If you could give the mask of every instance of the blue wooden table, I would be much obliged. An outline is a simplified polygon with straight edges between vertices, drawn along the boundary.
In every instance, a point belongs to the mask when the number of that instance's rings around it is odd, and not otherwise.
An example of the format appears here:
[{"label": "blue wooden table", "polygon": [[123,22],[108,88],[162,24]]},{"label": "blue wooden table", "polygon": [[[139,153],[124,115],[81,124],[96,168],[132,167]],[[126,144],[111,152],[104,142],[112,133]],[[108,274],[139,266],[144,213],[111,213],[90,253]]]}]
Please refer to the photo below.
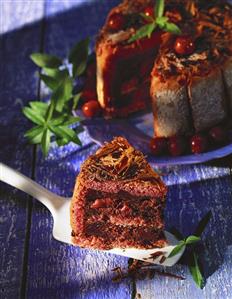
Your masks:
[{"label": "blue wooden table", "polygon": [[[198,289],[193,282],[185,265],[177,265],[168,271],[187,277],[184,281],[156,275],[153,279],[142,280],[126,279],[119,283],[112,282],[112,268],[119,266],[127,268],[128,259],[95,251],[81,249],[63,244],[53,239],[51,231],[52,227],[52,219],[50,213],[39,203],[19,191],[0,183],[0,298],[89,298],[121,298],[139,298],[139,293],[143,299],[190,298],[232,298],[232,183],[231,179],[232,157],[228,157],[220,161],[213,161],[206,164],[158,169],[164,173],[164,180],[169,186],[169,191],[165,219],[169,227],[174,226],[186,235],[192,232],[195,226],[204,214],[211,208],[212,218],[204,234],[205,248],[203,260],[207,283],[203,290]],[[22,115],[21,108],[32,99],[43,99],[48,92],[38,79],[37,69],[29,59],[30,53],[41,51],[53,53],[64,57],[74,43],[87,35],[94,36],[102,25],[109,8],[120,2],[116,0],[23,0],[0,0],[0,27],[1,32],[0,53],[0,160],[30,177],[52,191],[63,196],[71,196],[75,179],[81,164],[89,154],[94,153],[97,147],[85,132],[81,135],[83,148],[72,144],[58,149],[54,144],[46,160],[39,149],[27,144],[22,134],[31,126]]]}]

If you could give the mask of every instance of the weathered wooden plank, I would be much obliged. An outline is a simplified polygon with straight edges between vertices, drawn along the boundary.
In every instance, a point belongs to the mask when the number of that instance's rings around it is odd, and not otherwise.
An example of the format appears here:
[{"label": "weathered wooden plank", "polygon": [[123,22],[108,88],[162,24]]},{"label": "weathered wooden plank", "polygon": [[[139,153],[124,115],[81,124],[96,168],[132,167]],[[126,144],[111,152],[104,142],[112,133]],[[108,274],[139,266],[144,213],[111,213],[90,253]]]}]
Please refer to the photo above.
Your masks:
[{"label": "weathered wooden plank", "polygon": [[[34,74],[34,68],[28,57],[30,53],[39,49],[41,29],[39,22],[22,28],[22,20],[26,23],[35,17],[42,16],[43,10],[43,1],[37,1],[36,6],[36,11],[34,6],[28,5],[24,1],[16,2],[7,1],[6,3],[1,2],[0,16],[1,30],[5,32],[1,37],[0,48],[0,55],[1,59],[0,68],[1,77],[0,85],[0,160],[5,163],[27,175],[30,176],[32,172],[32,147],[27,145],[23,135],[29,123],[22,115],[21,110],[22,106],[30,99],[35,98],[37,89],[37,80]],[[24,194],[1,183],[0,184],[0,298],[19,298],[23,281],[23,270],[24,250],[26,242],[27,227],[28,221],[28,207],[29,197]],[[20,19],[20,14],[24,10],[28,13],[24,15],[24,20]],[[21,28],[12,32],[19,24]]]},{"label": "weathered wooden plank", "polygon": [[185,266],[178,266],[171,270],[174,273],[179,274],[187,278],[185,281],[178,281],[171,278],[156,277],[154,280],[137,282],[137,292],[141,294],[142,298],[176,298],[180,299],[189,298],[232,298],[231,288],[232,282],[231,270],[232,258],[231,251],[232,237],[231,233],[232,217],[230,212],[232,207],[232,195],[230,169],[228,166],[218,167],[209,164],[207,165],[200,165],[169,168],[170,173],[164,178],[169,187],[169,194],[165,216],[166,222],[168,227],[174,226],[186,235],[192,233],[197,223],[209,209],[212,211],[213,216],[204,235],[206,242],[206,250],[203,256],[204,266],[205,271],[208,277],[206,286],[203,291],[199,290],[194,284]]},{"label": "weathered wooden plank", "polygon": [[[27,294],[28,298],[130,298],[131,290],[130,281],[126,281],[119,285],[117,285],[111,281],[112,274],[111,269],[119,264],[127,267],[127,259],[99,252],[89,250],[81,249],[63,244],[54,240],[51,235],[52,223],[51,215],[39,204],[35,203],[33,207],[28,275],[28,284]],[[55,16],[51,16],[49,12],[54,11],[53,5],[60,5],[54,9],[59,10],[64,3],[60,0],[59,3],[55,2],[48,2],[46,13],[50,16],[46,23],[45,32],[45,51],[63,56],[74,43],[81,38],[87,35],[94,35],[99,27],[104,22],[104,16],[108,10],[100,1],[96,1],[94,8],[84,1],[83,6],[73,7],[72,10],[65,11]],[[73,145],[68,145],[61,149],[57,149],[54,145],[47,159],[43,159],[39,150],[36,166],[36,179],[39,183],[53,191],[64,196],[71,196],[76,176],[79,171],[81,163],[92,153],[96,150],[97,146],[92,143],[86,133],[82,133],[81,139],[84,144],[83,148]]]},{"label": "weathered wooden plank", "polygon": [[9,32],[14,30],[19,29],[26,25],[28,25],[37,21],[40,21],[43,16],[44,12],[43,8],[44,0],[31,0],[33,1],[27,0],[6,0],[0,2],[0,12],[2,16],[0,26],[0,32],[1,34]]}]

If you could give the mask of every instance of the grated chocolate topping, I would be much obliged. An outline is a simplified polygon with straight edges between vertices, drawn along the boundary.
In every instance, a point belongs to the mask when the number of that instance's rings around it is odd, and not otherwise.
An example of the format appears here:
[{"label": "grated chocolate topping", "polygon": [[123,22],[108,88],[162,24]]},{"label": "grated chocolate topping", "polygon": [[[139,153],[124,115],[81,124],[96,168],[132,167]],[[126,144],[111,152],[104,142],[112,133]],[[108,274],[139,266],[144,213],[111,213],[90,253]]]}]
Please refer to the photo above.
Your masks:
[{"label": "grated chocolate topping", "polygon": [[182,12],[183,18],[178,25],[180,26],[183,35],[188,35],[193,38],[195,45],[195,49],[194,54],[184,56],[180,56],[175,53],[173,45],[176,37],[168,33],[163,35],[163,43],[160,49],[160,54],[156,61],[155,67],[153,71],[153,75],[158,75],[162,82],[173,76],[179,76],[179,80],[187,83],[191,80],[193,76],[203,75],[207,75],[215,66],[219,66],[227,60],[232,54],[232,6],[225,1],[192,1],[187,2],[182,8]]},{"label": "grated chocolate topping", "polygon": [[117,137],[111,142],[107,143],[101,148],[84,163],[84,168],[88,173],[89,178],[95,179],[99,181],[108,180],[126,180],[141,179],[145,181],[150,180],[158,180],[159,176],[154,172],[145,159],[144,155],[139,151],[133,148],[125,139],[121,137]]}]

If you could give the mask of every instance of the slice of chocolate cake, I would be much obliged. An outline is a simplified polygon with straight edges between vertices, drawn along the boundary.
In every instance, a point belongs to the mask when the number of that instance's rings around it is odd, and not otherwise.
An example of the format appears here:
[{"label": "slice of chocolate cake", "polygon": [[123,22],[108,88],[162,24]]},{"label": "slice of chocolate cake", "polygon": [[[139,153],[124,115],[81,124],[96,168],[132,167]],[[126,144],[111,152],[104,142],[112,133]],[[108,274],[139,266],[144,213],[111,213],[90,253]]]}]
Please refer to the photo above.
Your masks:
[{"label": "slice of chocolate cake", "polygon": [[112,142],[107,143],[83,163],[80,173],[77,178],[71,205],[71,220],[73,243],[82,247],[87,247],[99,249],[126,248],[130,247],[137,248],[148,248],[161,247],[166,244],[163,232],[164,227],[163,214],[167,189],[163,182],[146,161],[142,153],[136,150],[122,137],[117,137]]}]

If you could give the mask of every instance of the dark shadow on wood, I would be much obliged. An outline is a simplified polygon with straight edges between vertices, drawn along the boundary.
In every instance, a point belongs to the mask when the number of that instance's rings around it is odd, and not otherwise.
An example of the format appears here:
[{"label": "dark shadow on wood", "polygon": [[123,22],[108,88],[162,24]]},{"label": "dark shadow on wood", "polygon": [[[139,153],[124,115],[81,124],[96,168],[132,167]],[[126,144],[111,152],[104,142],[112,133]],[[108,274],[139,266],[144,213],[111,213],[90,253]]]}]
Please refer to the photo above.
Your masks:
[{"label": "dark shadow on wood", "polygon": [[[165,221],[167,224],[167,231],[172,227],[176,228],[185,236],[187,236],[194,233],[195,228],[204,215],[209,211],[212,211],[212,216],[203,234],[203,245],[199,249],[200,258],[203,265],[205,276],[207,278],[213,274],[224,262],[224,256],[228,248],[232,243],[232,236],[231,232],[232,222],[232,189],[229,189],[231,178],[229,175],[219,179],[208,179],[204,181],[196,182],[180,186],[184,191],[187,197],[180,200],[178,197],[176,185],[169,188],[169,196],[165,213]],[[182,261],[185,265],[186,260],[186,256]],[[228,186],[225,190],[223,186]]]}]

